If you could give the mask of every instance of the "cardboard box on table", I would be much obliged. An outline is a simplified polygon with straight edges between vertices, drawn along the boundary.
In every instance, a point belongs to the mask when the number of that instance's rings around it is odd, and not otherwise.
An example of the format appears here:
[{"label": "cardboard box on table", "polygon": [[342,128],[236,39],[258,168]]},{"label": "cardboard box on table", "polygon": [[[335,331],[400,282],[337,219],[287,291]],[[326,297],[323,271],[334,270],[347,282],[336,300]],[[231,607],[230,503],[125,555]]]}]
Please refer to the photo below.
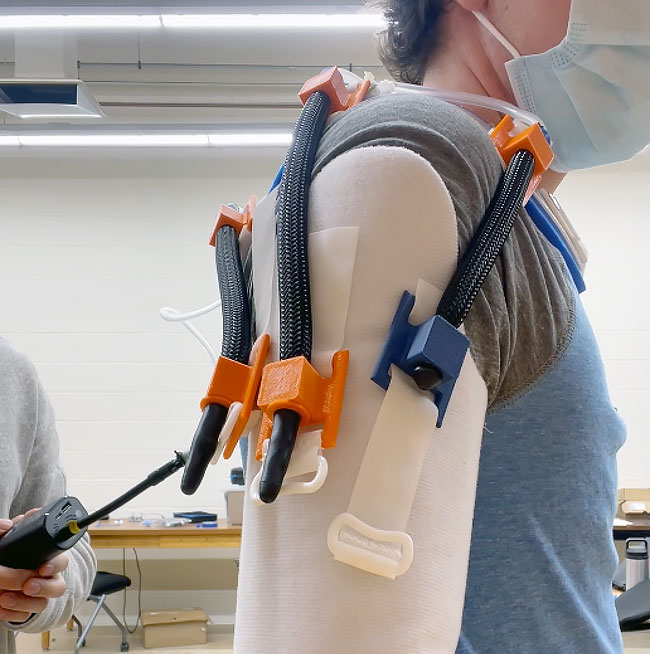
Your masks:
[{"label": "cardboard box on table", "polygon": [[650,489],[632,489],[624,488],[618,490],[617,503],[617,517],[625,519],[648,516],[650,513]]},{"label": "cardboard box on table", "polygon": [[207,643],[207,629],[208,617],[201,609],[186,609],[184,610],[171,610],[147,612],[142,612],[141,619],[143,630],[143,643],[145,648],[156,648],[186,646]]}]

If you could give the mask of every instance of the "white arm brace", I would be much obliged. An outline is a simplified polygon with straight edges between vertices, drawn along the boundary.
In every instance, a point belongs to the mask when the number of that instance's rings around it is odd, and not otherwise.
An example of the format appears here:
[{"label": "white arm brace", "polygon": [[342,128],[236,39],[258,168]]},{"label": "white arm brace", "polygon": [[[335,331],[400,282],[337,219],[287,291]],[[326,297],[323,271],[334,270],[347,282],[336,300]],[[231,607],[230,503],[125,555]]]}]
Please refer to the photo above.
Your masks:
[{"label": "white arm brace", "polygon": [[[430,292],[419,294],[410,321],[418,324],[431,316],[457,265],[457,227],[452,202],[442,181],[428,162],[405,148],[369,147],[344,153],[327,165],[312,183],[309,214],[310,233],[355,227],[356,249],[348,310],[340,344],[351,353],[337,447],[326,451],[330,473],[323,487],[316,494],[281,497],[272,505],[259,506],[246,499],[235,637],[235,654],[334,654],[408,652],[412,654],[453,654],[460,632],[480,449],[487,399],[486,388],[468,353],[442,428],[428,432],[422,470],[400,471],[400,433],[396,430],[382,457],[375,444],[373,455],[382,474],[395,472],[397,489],[412,487],[415,497],[407,524],[400,526],[411,536],[415,546],[413,563],[407,573],[393,581],[335,561],[327,546],[327,531],[338,514],[357,509],[366,513],[360,518],[386,530],[395,511],[389,497],[383,506],[380,491],[375,503],[364,489],[354,489],[365,454],[386,392],[369,380],[403,290],[415,294],[419,280]],[[310,260],[314,313],[314,365],[326,375],[329,350],[338,348],[330,335],[319,334],[319,316],[327,312],[327,281],[317,278],[328,265],[345,267],[342,253],[311,247],[314,237],[310,236]],[[269,329],[273,341],[277,336],[277,293],[268,278],[274,273],[257,253],[253,240],[258,330]],[[259,469],[250,446],[248,484]],[[411,418],[405,411],[404,424]]]}]

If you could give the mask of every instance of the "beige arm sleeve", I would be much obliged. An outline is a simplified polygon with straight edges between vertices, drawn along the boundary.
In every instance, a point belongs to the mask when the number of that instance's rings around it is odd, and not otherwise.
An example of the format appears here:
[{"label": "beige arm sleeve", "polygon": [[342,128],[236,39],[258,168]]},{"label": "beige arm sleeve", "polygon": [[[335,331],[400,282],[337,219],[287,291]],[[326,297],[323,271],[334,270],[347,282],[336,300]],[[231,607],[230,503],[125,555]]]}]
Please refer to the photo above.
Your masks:
[{"label": "beige arm sleeve", "polygon": [[[450,427],[432,432],[407,529],[415,544],[415,556],[409,572],[392,581],[335,561],[327,549],[327,531],[334,517],[347,510],[359,469],[385,392],[369,380],[403,290],[414,292],[420,278],[443,293],[457,265],[457,221],[447,189],[431,165],[412,151],[390,147],[370,147],[349,151],[330,162],[313,181],[310,198],[310,232],[347,227],[358,227],[358,243],[343,347],[350,350],[350,364],[337,448],[327,451],[329,475],[322,489],[313,495],[281,497],[272,505],[259,507],[246,500],[235,638],[235,654],[258,654],[263,651],[287,654],[380,654],[405,651],[414,654],[453,654],[460,633],[478,466],[487,392],[469,354],[445,422]],[[431,315],[437,304],[416,307],[420,321]],[[249,455],[248,483],[260,465]],[[277,326],[271,321],[271,339],[277,338]],[[399,434],[395,433],[394,447],[399,449]]]}]

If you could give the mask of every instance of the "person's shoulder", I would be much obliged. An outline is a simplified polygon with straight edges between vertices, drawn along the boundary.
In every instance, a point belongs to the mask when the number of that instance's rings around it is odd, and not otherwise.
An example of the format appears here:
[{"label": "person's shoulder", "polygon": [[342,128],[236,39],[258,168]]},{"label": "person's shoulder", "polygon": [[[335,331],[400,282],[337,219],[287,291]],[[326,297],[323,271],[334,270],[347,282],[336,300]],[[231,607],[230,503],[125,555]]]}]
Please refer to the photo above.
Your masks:
[{"label": "person's shoulder", "polygon": [[335,116],[334,121],[343,124],[348,121],[352,123],[373,125],[383,129],[392,125],[403,125],[414,126],[447,136],[453,139],[472,140],[490,144],[485,130],[474,116],[459,106],[423,92],[396,92],[381,95],[367,100],[347,111]]},{"label": "person's shoulder", "polygon": [[423,93],[391,93],[374,98],[370,98],[349,110],[334,116],[329,122],[321,142],[315,168],[316,173],[334,158],[354,148],[378,145],[402,147],[417,153],[432,164],[435,168],[444,170],[448,167],[470,169],[476,174],[493,178],[500,170],[499,159],[486,129],[467,111],[453,104]]}]

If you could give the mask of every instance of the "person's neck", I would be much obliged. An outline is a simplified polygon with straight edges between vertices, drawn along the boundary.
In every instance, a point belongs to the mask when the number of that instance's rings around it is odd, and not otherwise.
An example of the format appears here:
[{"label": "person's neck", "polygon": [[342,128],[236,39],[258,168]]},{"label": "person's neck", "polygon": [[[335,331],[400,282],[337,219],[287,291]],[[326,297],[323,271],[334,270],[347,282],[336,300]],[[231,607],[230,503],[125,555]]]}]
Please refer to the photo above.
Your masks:
[{"label": "person's neck", "polygon": [[[515,100],[505,72],[505,60],[492,63],[496,52],[490,51],[480,31],[483,29],[473,16],[467,12],[460,14],[450,11],[447,16],[447,24],[444,31],[448,34],[460,35],[461,43],[455,40],[452,48],[443,43],[440,49],[428,64],[423,77],[423,85],[441,90],[462,92],[497,98],[515,105]],[[501,117],[498,112],[471,106],[464,107],[487,125],[495,126]],[[544,176],[542,187],[551,192],[555,191],[565,175],[549,170]],[[501,73],[497,72],[497,66],[500,66]]]}]

